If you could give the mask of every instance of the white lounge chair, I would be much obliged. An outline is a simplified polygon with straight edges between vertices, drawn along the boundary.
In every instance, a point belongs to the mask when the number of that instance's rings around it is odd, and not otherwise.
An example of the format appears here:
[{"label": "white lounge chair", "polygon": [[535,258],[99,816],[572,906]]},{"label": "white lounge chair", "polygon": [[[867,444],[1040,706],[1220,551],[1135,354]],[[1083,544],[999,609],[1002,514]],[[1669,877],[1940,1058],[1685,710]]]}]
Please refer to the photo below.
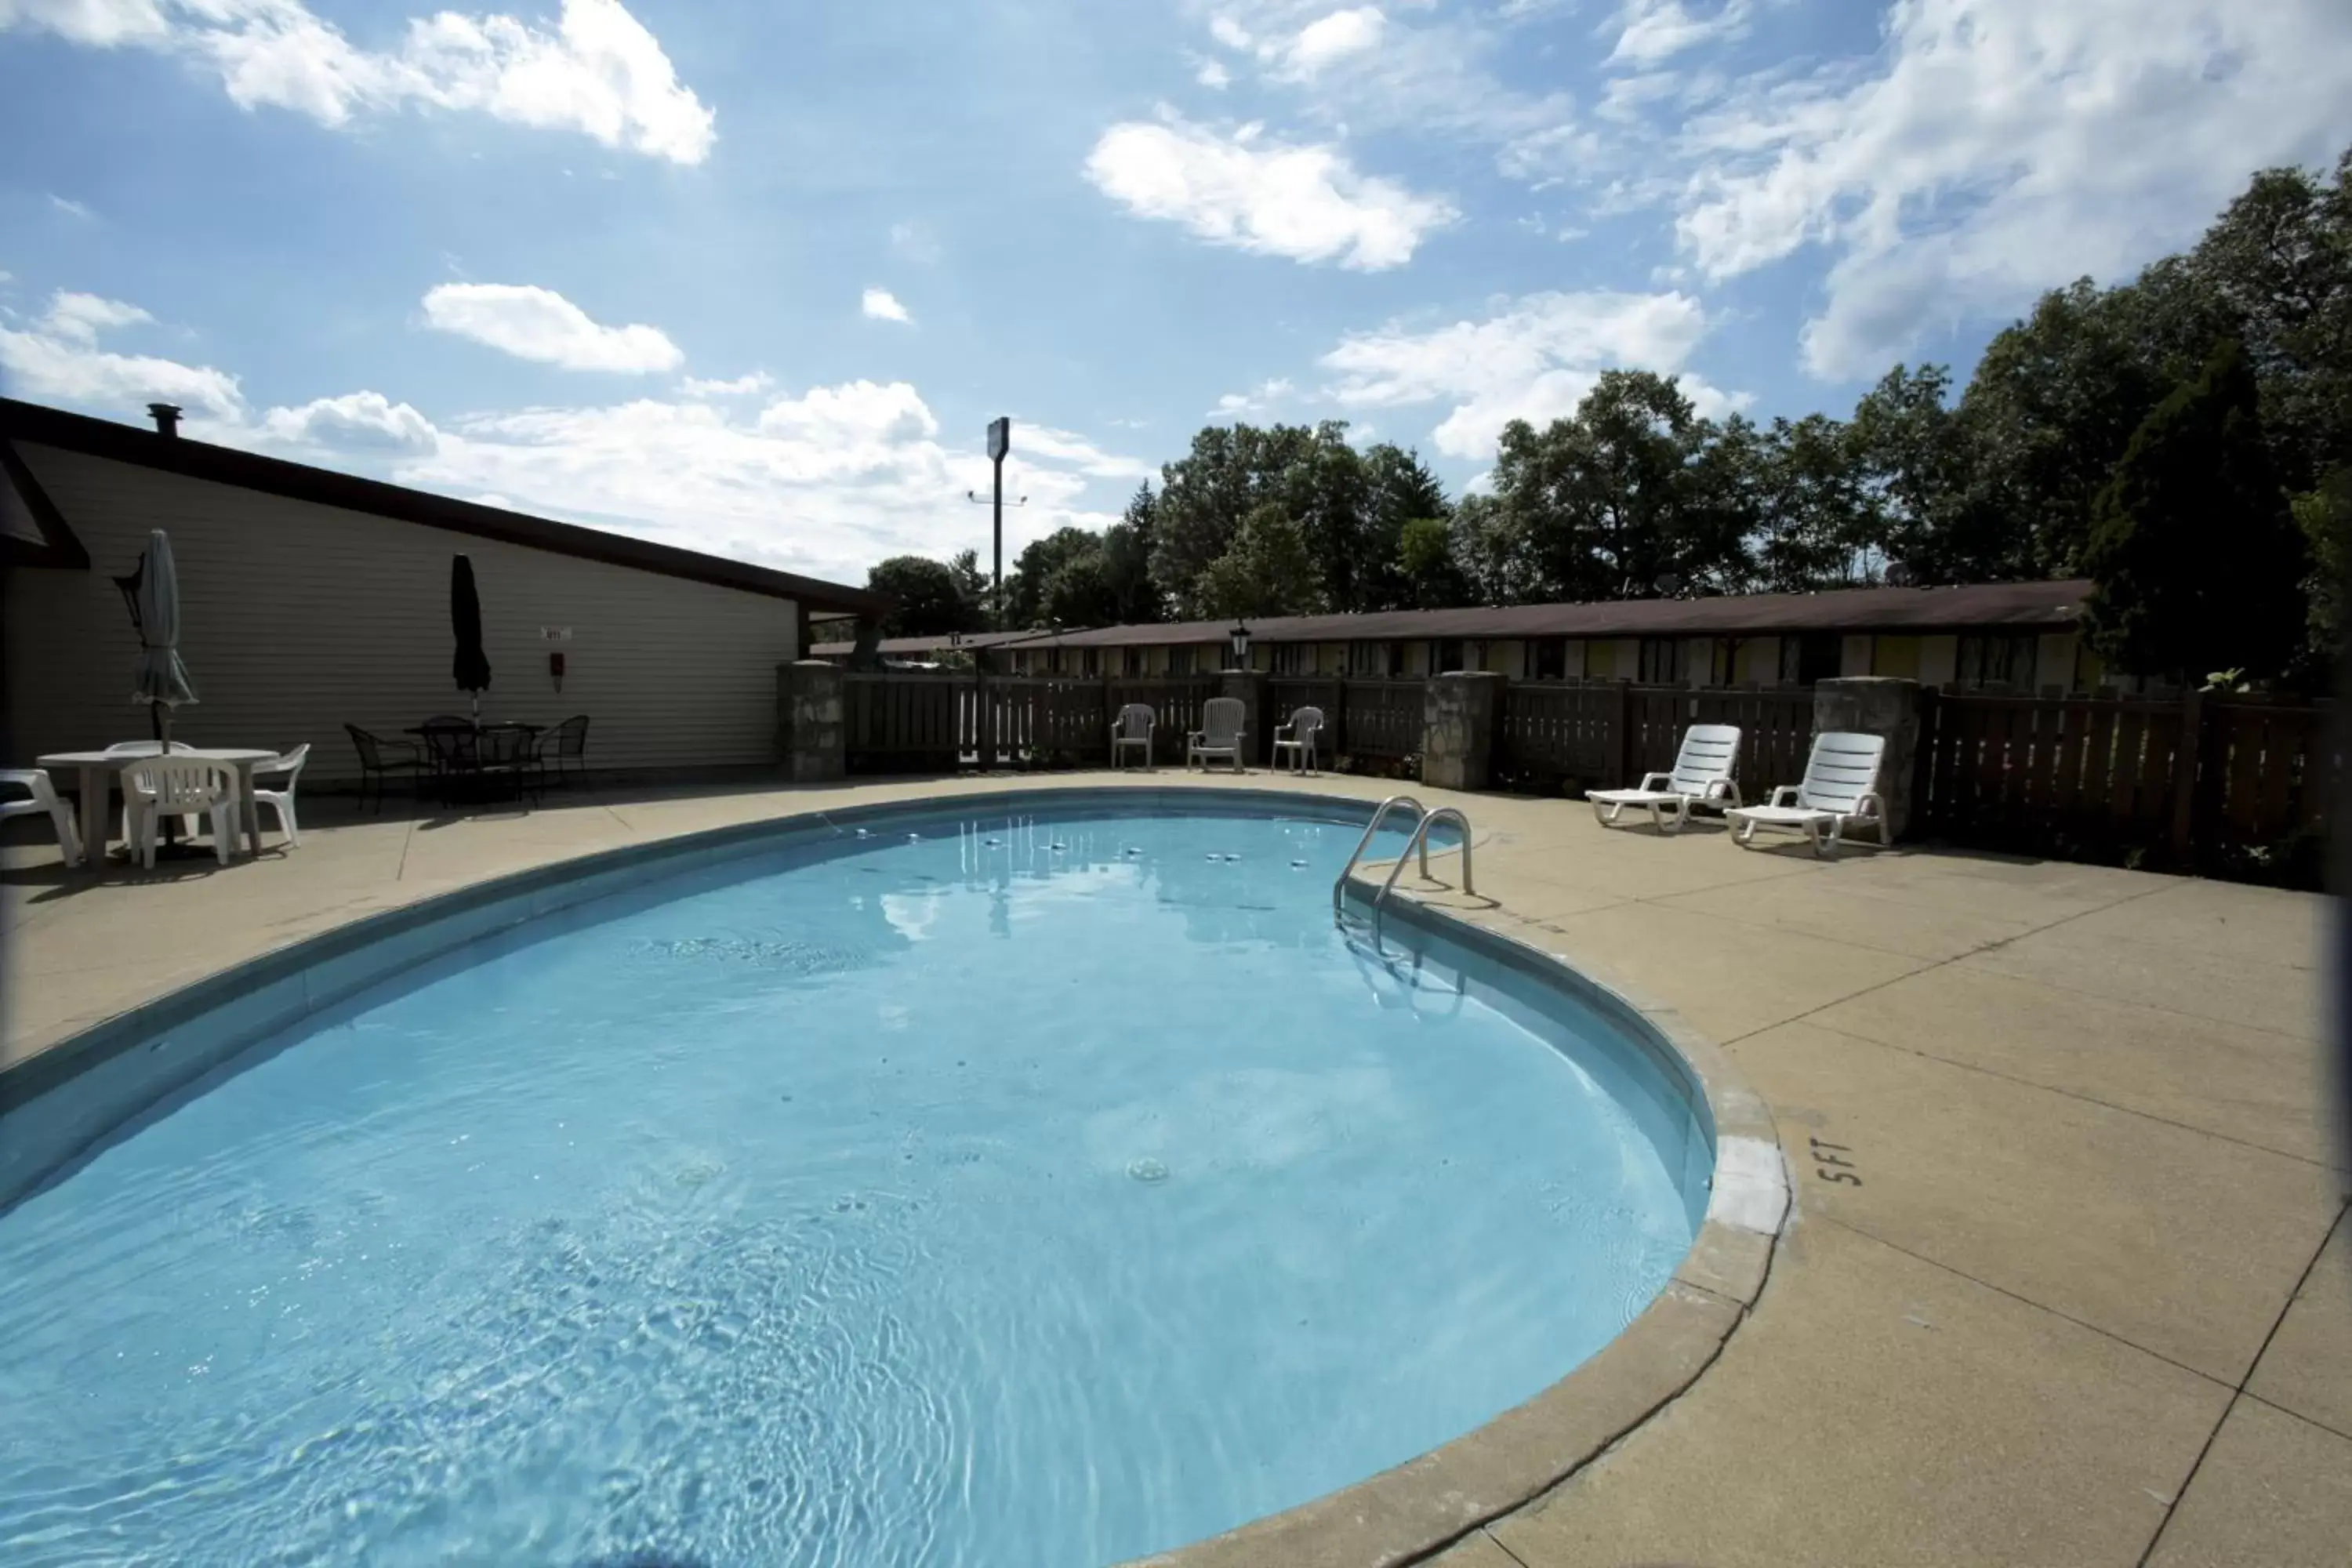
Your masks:
[{"label": "white lounge chair", "polygon": [[223,866],[227,865],[238,804],[236,776],[227,765],[202,758],[171,755],[144,758],[122,770],[131,841],[146,868],[152,869],[163,816],[209,815],[216,858]]},{"label": "white lounge chair", "polygon": [[1280,768],[1288,752],[1298,772],[1308,773],[1316,772],[1319,734],[1324,723],[1324,714],[1318,707],[1306,706],[1295,710],[1289,722],[1276,728],[1272,742],[1275,765]]},{"label": "white lounge chair", "polygon": [[1156,728],[1156,712],[1150,705],[1139,703],[1130,703],[1122,707],[1111,728],[1111,763],[1114,768],[1119,767],[1123,748],[1139,748],[1141,752],[1147,770],[1151,764],[1153,733]]},{"label": "white lounge chair", "polygon": [[83,853],[72,812],[56,794],[48,773],[41,769],[0,769],[0,782],[29,790],[30,799],[0,801],[0,820],[43,812],[51,818],[66,866],[72,867],[82,861]]},{"label": "white lounge chair", "polygon": [[[299,773],[306,763],[310,743],[306,742],[269,762],[257,764],[253,771],[257,783],[253,792],[257,808],[265,805],[271,807],[278,816],[279,826],[289,847],[298,846],[299,841],[294,798]],[[285,774],[282,788],[259,788],[259,779]]]},{"label": "white lounge chair", "polygon": [[1636,788],[1586,792],[1601,824],[1613,826],[1625,807],[1647,808],[1655,829],[1664,834],[1678,833],[1685,824],[1693,804],[1739,805],[1740,796],[1734,777],[1742,731],[1736,725],[1693,725],[1684,734],[1674,768],[1670,772],[1647,773]]},{"label": "white lounge chair", "polygon": [[1227,760],[1236,772],[1244,771],[1242,752],[1246,709],[1242,700],[1232,698],[1210,698],[1202,705],[1202,729],[1188,732],[1186,765],[1188,770],[1197,762],[1205,773],[1211,761],[1219,757]]},{"label": "white lounge chair", "polygon": [[1865,825],[1874,829],[1881,846],[1889,843],[1884,803],[1877,790],[1885,743],[1884,736],[1832,731],[1815,736],[1801,784],[1777,786],[1769,804],[1729,810],[1726,815],[1738,844],[1748,847],[1758,827],[1806,835],[1818,857],[1833,856],[1842,836]]}]

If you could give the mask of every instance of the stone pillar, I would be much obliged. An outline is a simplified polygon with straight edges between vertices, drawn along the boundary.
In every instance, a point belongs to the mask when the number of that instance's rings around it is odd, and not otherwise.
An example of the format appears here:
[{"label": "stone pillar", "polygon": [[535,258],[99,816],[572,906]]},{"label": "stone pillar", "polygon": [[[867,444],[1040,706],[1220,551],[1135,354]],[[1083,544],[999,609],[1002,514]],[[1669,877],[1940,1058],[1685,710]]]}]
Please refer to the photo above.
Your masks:
[{"label": "stone pillar", "polygon": [[1425,686],[1421,780],[1435,787],[1472,791],[1486,787],[1505,676],[1486,671],[1455,671],[1431,676]]},{"label": "stone pillar", "polygon": [[1856,677],[1823,679],[1814,685],[1813,732],[1844,731],[1881,735],[1887,740],[1877,788],[1887,815],[1889,841],[1901,839],[1906,833],[1915,782],[1915,765],[1920,732],[1921,687],[1912,679],[1881,677]]},{"label": "stone pillar", "polygon": [[824,660],[803,660],[778,666],[778,728],[782,775],[792,783],[839,782],[845,774],[845,719],[844,670]]},{"label": "stone pillar", "polygon": [[1220,696],[1239,700],[1244,704],[1244,762],[1265,766],[1270,760],[1272,741],[1271,726],[1280,721],[1268,712],[1267,691],[1268,674],[1260,671],[1229,668],[1221,672]]}]

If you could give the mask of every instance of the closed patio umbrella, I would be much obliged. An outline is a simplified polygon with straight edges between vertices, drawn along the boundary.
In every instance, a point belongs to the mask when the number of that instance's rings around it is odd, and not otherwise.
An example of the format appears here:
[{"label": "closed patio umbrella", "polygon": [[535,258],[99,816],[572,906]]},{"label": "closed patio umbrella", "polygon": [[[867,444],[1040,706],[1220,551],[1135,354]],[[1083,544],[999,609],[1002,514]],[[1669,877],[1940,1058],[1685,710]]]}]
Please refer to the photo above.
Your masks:
[{"label": "closed patio umbrella", "polygon": [[479,724],[479,694],[490,685],[491,670],[483,647],[479,601],[469,557],[461,553],[453,557],[451,585],[451,616],[456,642],[453,673],[456,686],[472,695],[474,721]]},{"label": "closed patio umbrella", "polygon": [[180,634],[180,599],[173,555],[166,532],[155,529],[135,579],[136,586],[131,595],[133,618],[142,643],[132,699],[152,704],[160,721],[159,738],[164,750],[169,750],[172,711],[181,703],[197,701],[197,695],[177,648]]}]

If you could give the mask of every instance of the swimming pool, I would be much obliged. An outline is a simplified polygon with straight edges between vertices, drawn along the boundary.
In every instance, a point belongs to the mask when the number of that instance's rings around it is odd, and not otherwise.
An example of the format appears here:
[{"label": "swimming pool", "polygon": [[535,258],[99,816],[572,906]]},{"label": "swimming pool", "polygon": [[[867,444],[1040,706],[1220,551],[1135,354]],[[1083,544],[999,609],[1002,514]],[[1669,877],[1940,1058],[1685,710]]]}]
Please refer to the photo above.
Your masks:
[{"label": "swimming pool", "polygon": [[1706,1162],[1690,1148],[1688,1096],[1613,1022],[1425,944],[1422,963],[1380,962],[1331,929],[1328,889],[1361,824],[1226,806],[1213,814],[1076,799],[1028,814],[927,810],[738,854],[495,933],[281,1031],[0,1216],[0,1562],[1094,1564],[1181,1544],[1340,1487],[1454,1437],[1556,1381],[1621,1330],[1665,1283],[1705,1213]]}]

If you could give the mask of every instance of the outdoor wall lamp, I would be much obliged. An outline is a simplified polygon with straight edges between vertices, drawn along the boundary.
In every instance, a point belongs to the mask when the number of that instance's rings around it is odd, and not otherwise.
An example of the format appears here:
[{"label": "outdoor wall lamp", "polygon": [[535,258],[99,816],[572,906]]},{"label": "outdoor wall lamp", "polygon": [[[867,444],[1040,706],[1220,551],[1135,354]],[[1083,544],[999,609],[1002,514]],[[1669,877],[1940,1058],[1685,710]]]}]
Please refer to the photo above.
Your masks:
[{"label": "outdoor wall lamp", "polygon": [[1248,668],[1248,659],[1251,633],[1250,628],[1244,624],[1237,622],[1229,634],[1234,668]]}]

